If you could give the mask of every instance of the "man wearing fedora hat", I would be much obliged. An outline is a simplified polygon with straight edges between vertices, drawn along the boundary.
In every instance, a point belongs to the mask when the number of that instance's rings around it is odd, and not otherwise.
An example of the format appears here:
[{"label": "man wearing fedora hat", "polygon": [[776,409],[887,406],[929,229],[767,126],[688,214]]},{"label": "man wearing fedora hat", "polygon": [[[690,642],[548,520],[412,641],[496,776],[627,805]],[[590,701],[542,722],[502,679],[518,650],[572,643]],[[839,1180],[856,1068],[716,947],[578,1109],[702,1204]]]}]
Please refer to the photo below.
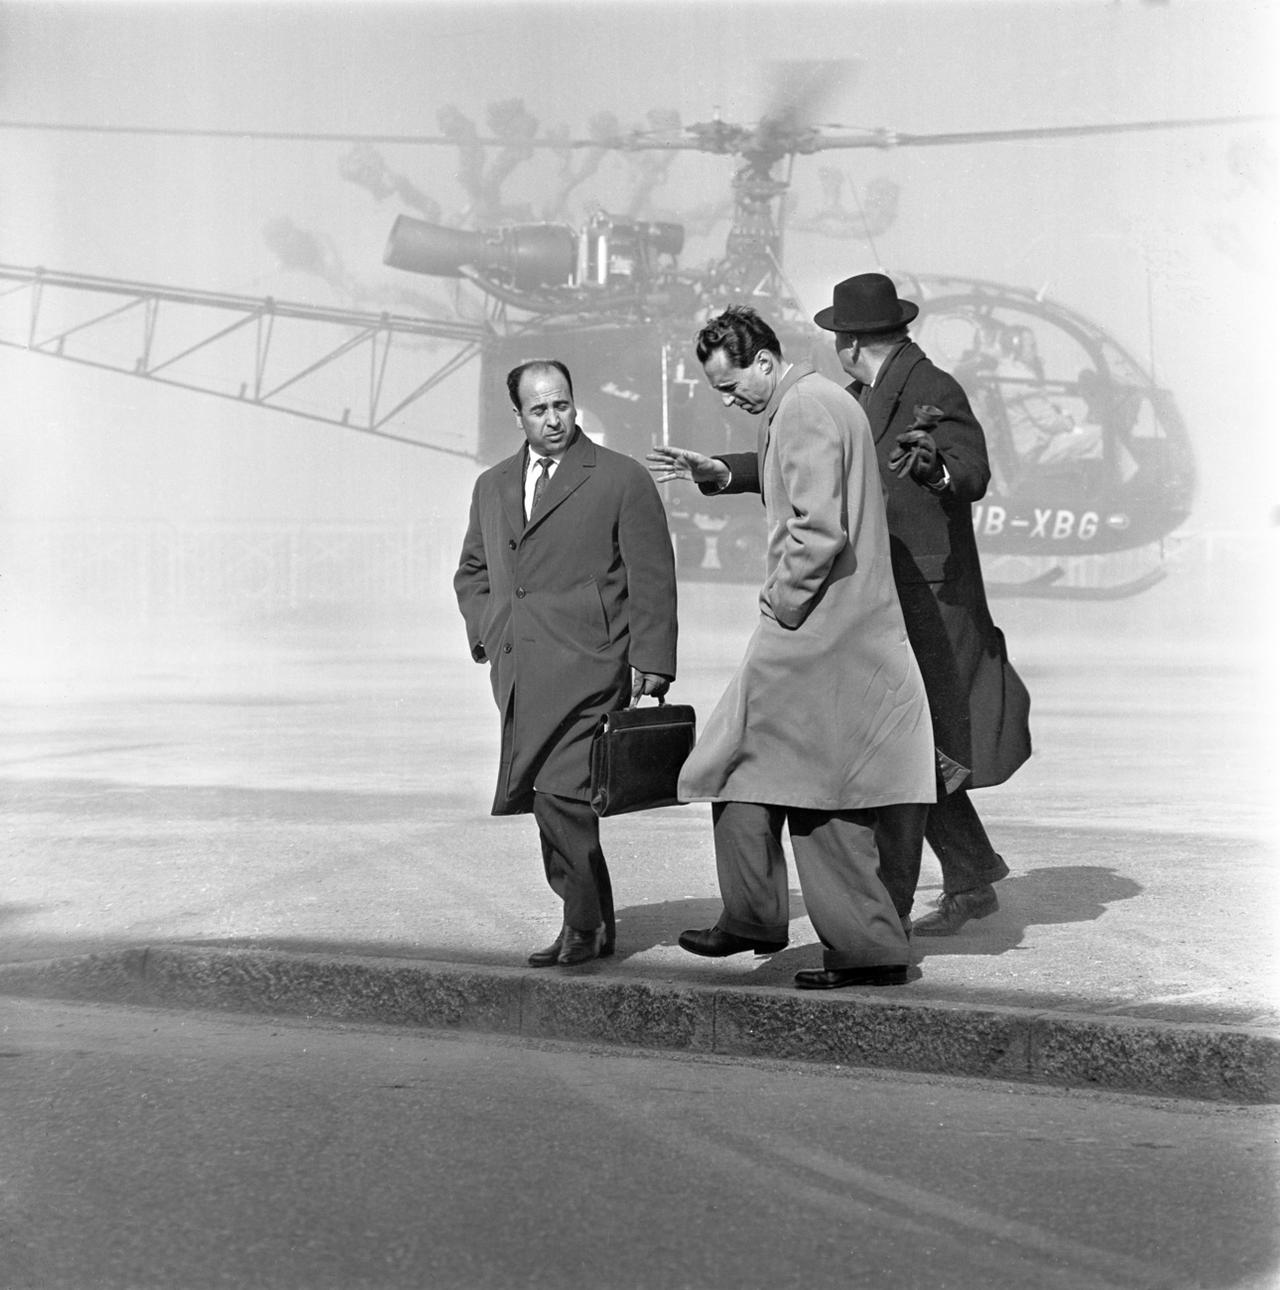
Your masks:
[{"label": "man wearing fedora hat", "polygon": [[815,324],[834,333],[837,357],[853,381],[848,388],[868,414],[884,484],[894,575],[909,635],[927,687],[941,769],[939,798],[927,815],[924,836],[940,862],[944,891],[937,910],[914,923],[916,935],[952,935],[971,918],[983,918],[998,907],[994,886],[1009,870],[991,842],[966,790],[1002,783],[1030,756],[1027,691],[1008,660],[1004,639],[989,612],[972,524],[971,505],[983,497],[991,480],[985,438],[959,382],[933,364],[910,338],[906,327],[919,314],[916,303],[900,299],[890,277],[866,272],[835,285],[832,305],[815,315]]},{"label": "man wearing fedora hat", "polygon": [[[966,790],[1002,783],[1030,756],[1027,691],[1008,660],[1003,635],[990,618],[971,518],[971,504],[984,496],[991,476],[984,435],[957,380],[931,363],[906,330],[919,311],[915,303],[899,298],[892,279],[877,272],[851,276],[834,287],[832,305],[814,316],[816,325],[835,334],[836,355],[853,382],[847,387],[868,416],[883,484],[894,579],[906,626],[928,692],[939,771],[939,798],[928,810],[922,830],[942,869],[944,891],[937,910],[914,922],[915,935],[952,935],[971,919],[985,917],[999,906],[993,885],[1010,872],[988,837]],[[901,916],[910,911],[919,864],[919,814],[885,807],[878,826],[886,880]],[[668,478],[691,477],[707,493],[759,491],[759,475],[754,454],[727,454],[716,459],[676,450],[680,457]]]}]

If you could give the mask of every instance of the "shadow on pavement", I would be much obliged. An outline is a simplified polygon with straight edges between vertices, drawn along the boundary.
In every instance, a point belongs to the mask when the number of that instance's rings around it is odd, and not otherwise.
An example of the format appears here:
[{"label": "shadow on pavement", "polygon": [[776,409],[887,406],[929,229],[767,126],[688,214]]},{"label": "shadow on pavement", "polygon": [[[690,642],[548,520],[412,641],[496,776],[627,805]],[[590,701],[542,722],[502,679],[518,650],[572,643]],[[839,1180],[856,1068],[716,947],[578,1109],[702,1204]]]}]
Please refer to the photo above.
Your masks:
[{"label": "shadow on pavement", "polygon": [[[1110,904],[1138,896],[1144,887],[1104,865],[1036,869],[1010,876],[998,885],[1000,909],[988,918],[969,922],[953,937],[913,937],[913,963],[935,956],[1000,956],[1022,946],[1029,926],[1092,922],[1103,916]],[[178,938],[184,945],[416,959],[506,967],[523,965],[528,953],[541,947],[554,931],[548,928],[536,929],[500,948],[433,944],[425,940],[334,940],[330,937],[275,936]],[[620,906],[617,911],[618,935],[614,965],[655,950],[676,950],[678,935],[686,929],[711,927],[722,912],[718,898],[695,897]],[[789,891],[793,942],[784,950],[769,956],[736,955],[726,960],[701,959],[681,953],[674,961],[695,970],[701,982],[774,984],[788,982],[797,969],[821,965],[821,947],[814,939],[800,891]],[[119,948],[123,941],[88,943],[60,948],[62,953]],[[0,906],[0,923],[33,911],[27,906]],[[917,916],[927,907],[917,900]]]},{"label": "shadow on pavement", "polygon": [[[1102,917],[1111,903],[1136,897],[1145,889],[1138,883],[1105,866],[1063,866],[1016,873],[996,885],[1000,908],[988,917],[966,923],[957,934],[945,937],[914,937],[913,943],[918,959],[934,955],[999,955],[1018,948],[1023,943],[1028,926],[1090,922]],[[917,917],[927,911],[917,900]]]}]

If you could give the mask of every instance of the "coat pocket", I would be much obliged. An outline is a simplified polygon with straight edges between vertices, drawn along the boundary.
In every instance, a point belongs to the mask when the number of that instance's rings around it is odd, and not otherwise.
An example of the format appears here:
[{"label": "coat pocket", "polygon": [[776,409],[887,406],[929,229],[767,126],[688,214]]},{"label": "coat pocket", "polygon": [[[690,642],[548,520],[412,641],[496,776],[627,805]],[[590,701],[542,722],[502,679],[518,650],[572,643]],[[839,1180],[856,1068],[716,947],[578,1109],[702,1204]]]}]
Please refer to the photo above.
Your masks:
[{"label": "coat pocket", "polygon": [[581,620],[583,628],[583,642],[598,650],[607,649],[611,640],[609,618],[601,591],[594,577],[580,587]]},{"label": "coat pocket", "polygon": [[494,662],[505,635],[510,616],[508,612],[503,612],[499,605],[493,605],[486,614],[481,626],[480,639],[489,663]]}]

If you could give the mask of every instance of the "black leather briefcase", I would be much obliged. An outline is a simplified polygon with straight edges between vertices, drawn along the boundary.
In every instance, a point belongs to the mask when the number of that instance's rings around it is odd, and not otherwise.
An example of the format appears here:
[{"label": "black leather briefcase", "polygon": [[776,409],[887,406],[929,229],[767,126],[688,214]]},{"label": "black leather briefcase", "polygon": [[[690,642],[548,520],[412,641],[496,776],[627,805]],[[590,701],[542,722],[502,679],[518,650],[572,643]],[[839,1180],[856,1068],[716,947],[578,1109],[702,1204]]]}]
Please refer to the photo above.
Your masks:
[{"label": "black leather briefcase", "polygon": [[679,804],[676,791],[679,772],[696,740],[695,712],[692,706],[667,704],[660,698],[657,707],[631,707],[603,714],[593,735],[590,763],[591,775],[590,804],[600,817]]}]

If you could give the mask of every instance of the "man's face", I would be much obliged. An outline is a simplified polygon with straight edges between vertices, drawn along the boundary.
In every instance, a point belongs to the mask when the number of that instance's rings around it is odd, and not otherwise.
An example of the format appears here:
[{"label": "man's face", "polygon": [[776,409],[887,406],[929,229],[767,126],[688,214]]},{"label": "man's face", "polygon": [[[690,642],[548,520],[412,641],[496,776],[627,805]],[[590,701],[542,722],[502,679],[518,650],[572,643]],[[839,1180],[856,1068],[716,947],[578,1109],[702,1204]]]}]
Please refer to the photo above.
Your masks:
[{"label": "man's face", "polygon": [[738,368],[732,365],[723,348],[711,352],[703,367],[707,380],[721,397],[725,406],[736,406],[752,414],[759,414],[765,410],[776,388],[778,379],[778,360],[767,351],[761,351],[746,368]]},{"label": "man's face", "polygon": [[529,370],[523,374],[519,387],[521,405],[516,417],[534,454],[558,459],[571,443],[576,433],[576,408],[567,381],[557,370],[550,368]]}]

